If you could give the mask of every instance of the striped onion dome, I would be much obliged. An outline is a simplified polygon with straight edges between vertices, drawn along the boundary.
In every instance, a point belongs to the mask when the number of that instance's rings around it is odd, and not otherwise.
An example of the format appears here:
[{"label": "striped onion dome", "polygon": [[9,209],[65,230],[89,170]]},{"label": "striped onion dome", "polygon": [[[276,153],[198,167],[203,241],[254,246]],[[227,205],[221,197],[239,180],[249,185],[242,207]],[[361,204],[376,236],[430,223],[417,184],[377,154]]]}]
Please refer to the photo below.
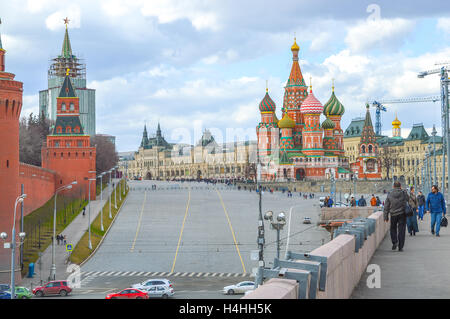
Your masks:
[{"label": "striped onion dome", "polygon": [[294,120],[286,113],[288,112],[286,112],[283,117],[278,123],[278,127],[281,128],[294,128],[296,124]]},{"label": "striped onion dome", "polygon": [[330,115],[336,115],[341,116],[344,114],[345,110],[344,106],[342,104],[337,98],[335,95],[334,90],[333,90],[332,94],[329,100],[325,103],[323,111],[323,114],[327,116]]},{"label": "striped onion dome", "polygon": [[276,108],[276,106],[272,99],[270,97],[267,91],[266,92],[266,93],[259,105],[260,112],[274,112]]},{"label": "striped onion dome", "polygon": [[396,114],[396,117],[394,121],[392,122],[392,126],[395,128],[400,128],[401,124],[401,123],[398,119]]},{"label": "striped onion dome", "polygon": [[312,91],[312,89],[310,86],[310,91],[306,99],[305,99],[301,105],[300,111],[302,114],[306,114],[317,113],[319,114],[323,112],[323,107],[319,100],[315,97]]},{"label": "striped onion dome", "polygon": [[334,129],[335,127],[335,123],[331,120],[328,118],[322,123],[322,128],[325,129]]}]

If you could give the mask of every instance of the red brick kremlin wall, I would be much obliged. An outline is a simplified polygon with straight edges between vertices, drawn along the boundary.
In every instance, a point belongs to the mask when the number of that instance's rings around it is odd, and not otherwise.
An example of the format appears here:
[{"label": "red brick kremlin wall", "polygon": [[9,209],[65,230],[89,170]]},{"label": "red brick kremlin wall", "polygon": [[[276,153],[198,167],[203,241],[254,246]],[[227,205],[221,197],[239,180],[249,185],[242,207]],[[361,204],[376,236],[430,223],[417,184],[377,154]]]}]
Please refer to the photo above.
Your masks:
[{"label": "red brick kremlin wall", "polygon": [[56,172],[43,168],[23,163],[19,163],[19,188],[24,184],[24,193],[28,195],[24,202],[24,216],[42,206],[54,195],[55,189]]}]

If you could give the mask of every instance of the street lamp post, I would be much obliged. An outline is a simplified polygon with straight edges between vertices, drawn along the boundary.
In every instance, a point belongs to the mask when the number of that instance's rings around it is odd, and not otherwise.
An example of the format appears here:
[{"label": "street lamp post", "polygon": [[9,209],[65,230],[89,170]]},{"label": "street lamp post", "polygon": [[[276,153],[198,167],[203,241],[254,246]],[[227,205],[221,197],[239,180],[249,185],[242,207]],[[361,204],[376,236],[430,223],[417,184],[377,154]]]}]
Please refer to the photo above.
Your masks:
[{"label": "street lamp post", "polygon": [[280,232],[283,228],[286,223],[286,217],[284,212],[279,213],[275,222],[273,219],[273,211],[269,211],[265,213],[264,218],[265,219],[270,221],[272,229],[275,229],[277,232],[277,259],[280,259]]},{"label": "street lamp post", "polygon": [[431,145],[432,144],[428,143],[428,153],[429,159],[428,163],[429,167],[430,183],[430,188],[433,184],[434,186],[435,181],[433,179],[432,169],[431,160]]},{"label": "street lamp post", "polygon": [[109,218],[112,219],[111,206],[111,198],[112,194],[111,185],[112,187],[111,183],[111,179],[112,169],[111,169],[107,172],[110,174],[109,187],[110,194],[109,199]]},{"label": "street lamp post", "polygon": [[57,195],[59,191],[61,191],[72,188],[72,185],[76,185],[78,181],[73,181],[73,182],[67,185],[63,186],[59,188],[55,191],[54,210],[53,223],[53,228],[52,249],[52,264],[50,272],[50,280],[55,280],[56,278],[56,273],[55,254],[55,250],[56,230],[56,209]]},{"label": "street lamp post", "polygon": [[434,124],[433,127],[432,133],[433,139],[433,151],[434,169],[434,182],[437,186],[438,184],[437,180],[436,163],[436,149],[435,140],[437,132]]},{"label": "street lamp post", "polygon": [[89,203],[88,220],[88,228],[89,238],[88,247],[91,251],[92,250],[91,233],[91,190],[90,192],[91,181],[96,181],[96,178],[90,178],[89,180],[88,178],[89,199]]},{"label": "street lamp post", "polygon": [[[101,173],[97,178],[100,178],[101,179],[101,183],[100,187],[101,189],[100,194],[100,198],[101,204],[102,202],[102,194],[103,188],[102,177],[107,173],[105,172]],[[101,231],[104,231],[103,222],[103,204],[100,205],[102,206],[101,209]]]},{"label": "street lamp post", "polygon": [[[14,212],[11,243],[9,243],[9,247],[11,250],[11,299],[15,299],[15,257],[16,253],[15,251],[17,243],[16,240],[16,232],[15,228],[16,218],[16,212],[18,203],[22,203],[24,199],[25,199],[27,195],[26,194],[22,194],[16,198],[14,206]],[[23,241],[25,237],[25,233],[20,231],[19,236],[20,240],[19,244],[21,244]],[[1,232],[0,237],[4,240],[6,240],[7,236],[6,232]],[[9,248],[8,247],[5,242],[5,248]]]},{"label": "street lamp post", "polygon": [[[113,190],[114,191],[115,203],[115,208],[117,211],[117,190],[116,192],[117,187],[117,185],[116,185],[116,189]],[[117,166],[114,167],[115,171],[115,177],[117,180]]]}]

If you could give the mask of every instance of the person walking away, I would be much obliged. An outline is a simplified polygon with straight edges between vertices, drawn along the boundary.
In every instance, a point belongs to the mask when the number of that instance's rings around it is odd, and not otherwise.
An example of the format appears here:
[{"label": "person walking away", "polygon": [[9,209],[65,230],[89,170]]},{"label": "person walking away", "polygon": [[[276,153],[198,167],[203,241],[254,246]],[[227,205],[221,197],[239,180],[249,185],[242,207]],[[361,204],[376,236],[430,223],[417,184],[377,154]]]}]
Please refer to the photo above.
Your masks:
[{"label": "person walking away", "polygon": [[431,232],[433,235],[436,234],[436,237],[439,237],[440,226],[442,215],[446,215],[446,206],[445,201],[443,195],[439,191],[437,185],[433,185],[430,192],[427,197],[426,204],[426,211],[431,214]]},{"label": "person walking away", "polygon": [[350,206],[352,207],[356,207],[356,201],[354,197],[352,195],[350,202]]},{"label": "person walking away", "polygon": [[377,206],[377,200],[375,196],[374,195],[373,193],[372,196],[372,197],[370,202],[371,206]]},{"label": "person walking away", "polygon": [[330,197],[329,196],[328,203],[328,207],[332,207],[333,205],[333,199]]},{"label": "person walking away", "polygon": [[396,250],[398,246],[398,251],[403,251],[404,243],[405,241],[406,223],[405,207],[408,200],[408,196],[405,191],[401,189],[401,183],[397,181],[394,183],[394,187],[392,191],[388,193],[387,198],[385,202],[384,211],[383,215],[385,222],[389,222],[389,214],[391,221],[390,228],[390,232],[391,240],[393,245],[391,250]]},{"label": "person walking away", "polygon": [[409,216],[407,214],[407,220],[406,220],[408,231],[410,235],[411,236],[415,236],[416,232],[418,232],[419,231],[417,221],[418,208],[417,199],[414,192],[414,187],[411,187],[408,202],[412,210],[413,214]]},{"label": "person walking away", "polygon": [[83,207],[82,216],[85,216],[85,209],[87,208]]},{"label": "person walking away", "polygon": [[66,235],[63,236],[64,244],[65,246],[67,244],[66,239]]},{"label": "person walking away", "polygon": [[421,191],[420,190],[417,197],[418,207],[418,220],[419,218],[422,222],[423,220],[424,211],[425,201],[426,201],[425,197]]},{"label": "person walking away", "polygon": [[364,207],[367,206],[366,200],[364,198],[362,194],[361,197],[358,202],[358,206],[360,207]]},{"label": "person walking away", "polygon": [[57,245],[60,245],[60,235],[56,235]]},{"label": "person walking away", "polygon": [[376,206],[381,206],[382,203],[381,202],[380,198],[377,196],[376,197]]}]

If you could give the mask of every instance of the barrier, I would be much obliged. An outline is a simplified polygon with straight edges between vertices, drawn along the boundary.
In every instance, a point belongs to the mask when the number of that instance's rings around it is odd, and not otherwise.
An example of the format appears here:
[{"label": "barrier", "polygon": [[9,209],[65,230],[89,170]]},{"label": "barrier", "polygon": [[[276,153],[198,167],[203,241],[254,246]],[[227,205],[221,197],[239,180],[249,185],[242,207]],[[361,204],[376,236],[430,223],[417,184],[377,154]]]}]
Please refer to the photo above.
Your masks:
[{"label": "barrier", "polygon": [[[315,298],[320,299],[336,298],[341,299],[349,298],[360,279],[376,249],[384,238],[389,227],[389,223],[385,222],[383,218],[383,212],[378,211],[365,218],[356,218],[335,230],[335,236],[333,240],[315,249],[307,254],[301,254],[288,251],[285,260],[274,259],[274,268],[261,270],[263,278],[277,278],[277,280],[271,279],[243,297],[242,299],[254,299],[258,298],[275,299]],[[297,285],[287,283],[281,286],[282,282],[288,279],[296,281]]]}]

